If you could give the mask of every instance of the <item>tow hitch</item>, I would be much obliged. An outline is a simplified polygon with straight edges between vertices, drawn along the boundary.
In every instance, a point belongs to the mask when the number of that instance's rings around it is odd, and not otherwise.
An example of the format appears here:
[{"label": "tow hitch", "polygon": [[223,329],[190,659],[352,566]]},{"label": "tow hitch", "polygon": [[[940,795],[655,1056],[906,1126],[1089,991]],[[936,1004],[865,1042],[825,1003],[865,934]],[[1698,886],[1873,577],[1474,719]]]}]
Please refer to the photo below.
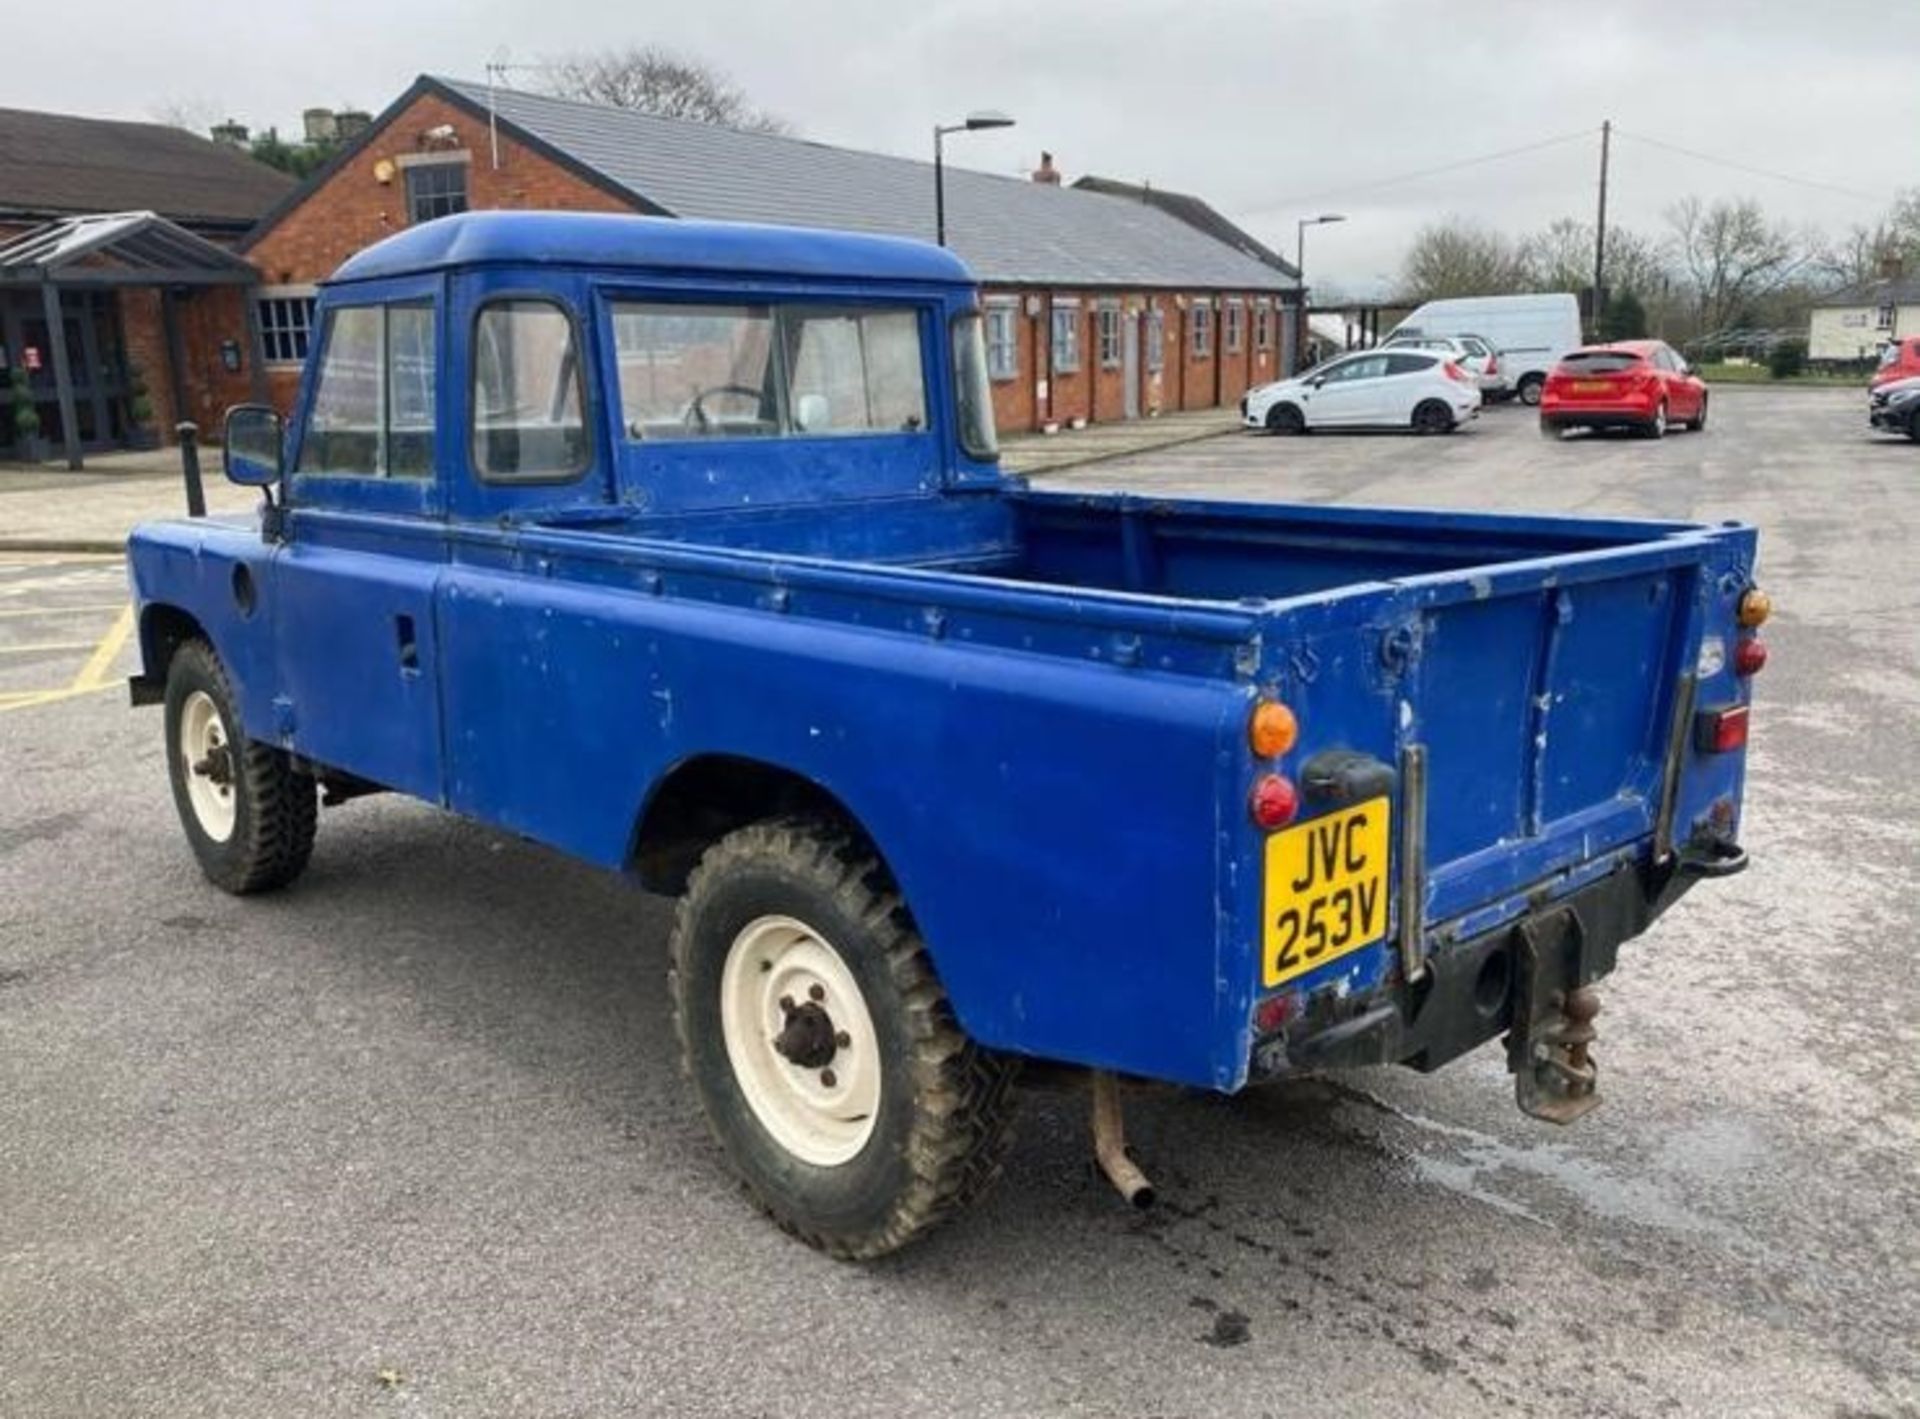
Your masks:
[{"label": "tow hitch", "polygon": [[1514,951],[1516,971],[1513,1019],[1507,1039],[1508,1067],[1515,1076],[1516,1103],[1526,1115],[1561,1124],[1571,1123],[1598,1105],[1597,1066],[1590,1049],[1597,1035],[1593,1022],[1602,1007],[1593,984],[1580,979],[1584,930],[1579,915],[1562,909],[1522,924]]}]

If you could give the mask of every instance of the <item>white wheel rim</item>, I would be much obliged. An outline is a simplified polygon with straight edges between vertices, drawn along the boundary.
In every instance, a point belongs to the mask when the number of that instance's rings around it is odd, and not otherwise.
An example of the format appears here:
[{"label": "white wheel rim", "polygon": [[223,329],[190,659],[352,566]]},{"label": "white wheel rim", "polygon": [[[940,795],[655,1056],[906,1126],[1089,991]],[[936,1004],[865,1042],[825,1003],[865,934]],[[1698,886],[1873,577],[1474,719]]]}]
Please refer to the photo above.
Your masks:
[{"label": "white wheel rim", "polygon": [[1666,409],[1664,405],[1656,407],[1654,422],[1656,432],[1664,433],[1667,428],[1667,414]]},{"label": "white wheel rim", "polygon": [[201,831],[215,842],[225,842],[234,830],[236,811],[233,784],[235,766],[231,743],[218,706],[206,692],[197,690],[190,693],[182,705],[179,726],[179,752],[188,800]]},{"label": "white wheel rim", "polygon": [[[825,1167],[842,1165],[859,1154],[874,1132],[882,1092],[877,1038],[863,996],[840,954],[812,928],[792,917],[766,915],[748,924],[733,941],[722,971],[720,1011],[723,1036],[731,1069],[754,1116],[782,1148],[805,1163]],[[798,1063],[777,1046],[795,1011],[810,1016],[802,1035],[820,1033],[819,1011],[830,1025],[831,1057],[822,1063],[816,1052]]]}]

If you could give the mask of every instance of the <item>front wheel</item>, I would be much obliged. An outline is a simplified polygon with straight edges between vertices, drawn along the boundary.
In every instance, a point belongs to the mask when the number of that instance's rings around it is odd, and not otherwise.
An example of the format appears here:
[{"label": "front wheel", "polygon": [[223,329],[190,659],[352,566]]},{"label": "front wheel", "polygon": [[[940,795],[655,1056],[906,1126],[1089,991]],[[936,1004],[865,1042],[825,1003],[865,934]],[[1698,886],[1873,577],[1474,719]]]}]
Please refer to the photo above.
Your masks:
[{"label": "front wheel", "polygon": [[1305,432],[1306,422],[1302,409],[1290,403],[1279,403],[1270,408],[1265,419],[1265,426],[1270,433],[1277,435],[1297,435]]},{"label": "front wheel", "polygon": [[1703,431],[1707,425],[1709,400],[1703,395],[1695,417],[1686,422],[1685,426],[1689,432]]},{"label": "front wheel", "polygon": [[975,1044],[962,1031],[903,903],[873,852],[845,831],[806,819],[750,825],[727,836],[705,854],[681,902],[672,941],[672,993],[683,1062],[711,1128],[750,1195],[780,1226],[807,1243],[841,1259],[870,1259],[901,1248],[979,1195],[997,1174],[1007,1144],[1014,1063]]},{"label": "front wheel", "polygon": [[246,737],[237,712],[237,703],[221,661],[206,641],[190,639],[177,650],[168,667],[164,715],[169,771],[177,813],[205,876],[222,889],[239,896],[278,888],[297,878],[309,861],[317,825],[316,783],[311,776],[295,768],[286,753]]}]

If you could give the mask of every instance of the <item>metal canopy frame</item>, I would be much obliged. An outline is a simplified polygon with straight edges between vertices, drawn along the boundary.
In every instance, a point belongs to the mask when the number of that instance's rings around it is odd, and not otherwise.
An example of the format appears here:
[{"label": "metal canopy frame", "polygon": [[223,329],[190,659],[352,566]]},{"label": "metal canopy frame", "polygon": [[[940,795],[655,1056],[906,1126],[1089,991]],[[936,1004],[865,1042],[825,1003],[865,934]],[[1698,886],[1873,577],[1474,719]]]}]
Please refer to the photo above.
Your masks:
[{"label": "metal canopy frame", "polygon": [[[62,426],[65,459],[70,470],[82,468],[71,365],[60,301],[62,289],[159,287],[162,294],[162,315],[176,415],[186,408],[181,370],[182,348],[175,307],[178,288],[251,287],[260,280],[257,270],[241,257],[149,210],[81,216],[47,223],[0,244],[0,288],[36,288],[41,292]],[[253,302],[245,302],[251,376],[256,398],[264,398],[263,345]]]}]

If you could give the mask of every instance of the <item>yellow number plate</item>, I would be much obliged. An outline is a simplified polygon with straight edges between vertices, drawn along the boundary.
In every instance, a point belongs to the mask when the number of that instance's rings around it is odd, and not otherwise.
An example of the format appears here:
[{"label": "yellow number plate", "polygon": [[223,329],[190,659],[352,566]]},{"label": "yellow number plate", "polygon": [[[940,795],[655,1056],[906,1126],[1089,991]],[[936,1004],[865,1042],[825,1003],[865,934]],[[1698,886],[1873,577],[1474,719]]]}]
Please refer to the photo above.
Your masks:
[{"label": "yellow number plate", "polygon": [[1615,387],[1610,381],[1576,381],[1571,384],[1571,390],[1575,393],[1604,393],[1611,392]]},{"label": "yellow number plate", "polygon": [[1380,940],[1388,930],[1387,875],[1390,817],[1389,799],[1382,797],[1284,830],[1267,839],[1264,881],[1263,985],[1276,987],[1327,962]]}]

